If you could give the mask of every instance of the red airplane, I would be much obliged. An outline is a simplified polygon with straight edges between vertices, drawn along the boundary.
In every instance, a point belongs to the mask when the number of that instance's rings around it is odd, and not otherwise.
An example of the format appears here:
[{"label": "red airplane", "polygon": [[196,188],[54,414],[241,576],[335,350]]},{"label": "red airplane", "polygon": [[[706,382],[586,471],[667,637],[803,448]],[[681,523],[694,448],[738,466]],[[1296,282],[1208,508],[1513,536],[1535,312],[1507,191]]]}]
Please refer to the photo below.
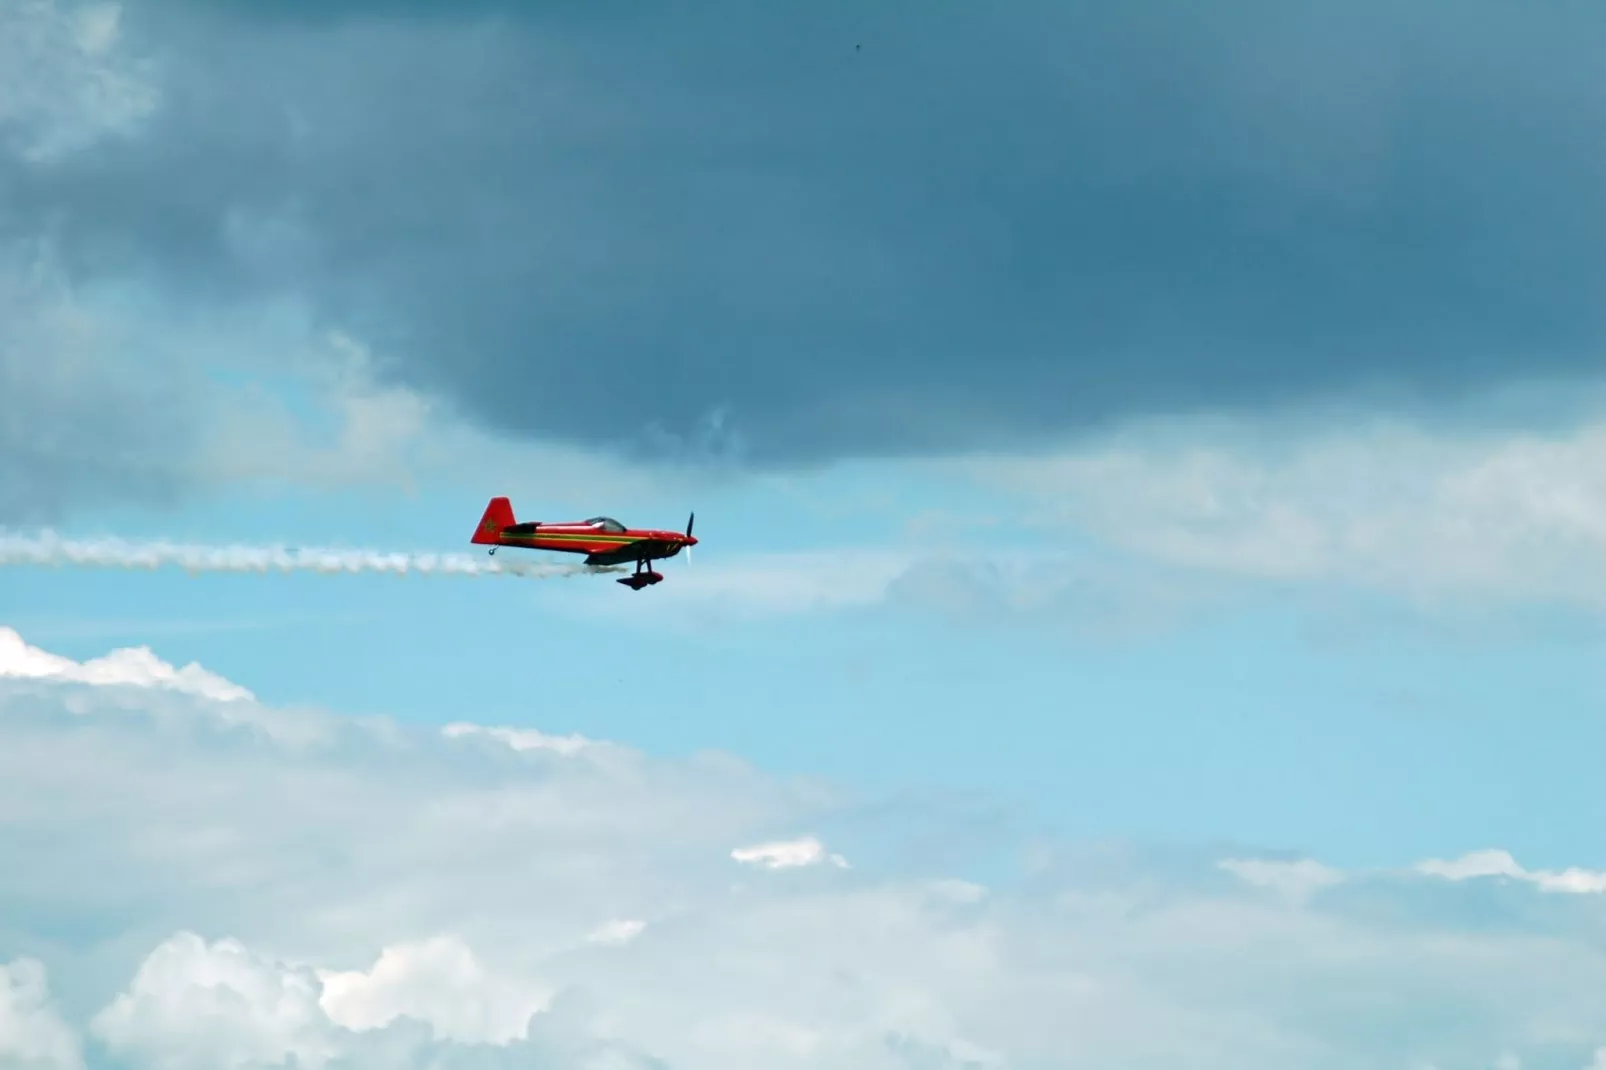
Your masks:
[{"label": "red airplane", "polygon": [[688,549],[699,541],[691,534],[695,513],[690,516],[685,533],[629,528],[609,517],[600,516],[577,522],[516,522],[508,497],[496,497],[491,499],[472,538],[472,543],[491,546],[490,554],[494,554],[497,547],[508,546],[586,554],[585,564],[598,566],[615,565],[635,561],[635,574],[616,581],[637,590],[660,581],[665,577],[649,568],[650,560],[673,557],[684,547]]}]

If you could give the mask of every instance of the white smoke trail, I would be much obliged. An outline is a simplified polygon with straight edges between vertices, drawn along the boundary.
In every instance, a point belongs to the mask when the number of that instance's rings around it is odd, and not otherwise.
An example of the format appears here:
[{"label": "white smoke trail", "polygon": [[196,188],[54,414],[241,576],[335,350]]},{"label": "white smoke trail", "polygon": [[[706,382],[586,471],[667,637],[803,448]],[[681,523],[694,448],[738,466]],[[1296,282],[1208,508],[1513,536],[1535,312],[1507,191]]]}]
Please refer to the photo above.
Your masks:
[{"label": "white smoke trail", "polygon": [[118,569],[153,569],[176,566],[191,572],[266,572],[373,573],[473,576],[495,575],[542,579],[627,571],[620,566],[592,566],[511,560],[461,553],[404,553],[359,549],[312,548],[236,545],[213,546],[157,540],[129,540],[113,537],[67,539],[50,532],[24,536],[0,531],[0,566],[91,567]]}]

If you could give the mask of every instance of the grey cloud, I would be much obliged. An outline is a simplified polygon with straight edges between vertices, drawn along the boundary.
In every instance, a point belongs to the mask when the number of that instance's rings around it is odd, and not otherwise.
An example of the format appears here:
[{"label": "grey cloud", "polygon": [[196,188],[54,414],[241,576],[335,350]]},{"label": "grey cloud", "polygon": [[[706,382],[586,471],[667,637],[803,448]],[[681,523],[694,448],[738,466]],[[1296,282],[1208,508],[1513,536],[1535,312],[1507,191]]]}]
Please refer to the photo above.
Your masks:
[{"label": "grey cloud", "polygon": [[49,270],[48,262],[30,257],[0,258],[0,522],[54,520],[72,499],[92,499],[104,503],[174,500],[184,483],[181,466],[173,462],[194,440],[193,412],[182,376],[166,365],[145,367],[128,353],[119,326],[87,315],[67,286]]},{"label": "grey cloud", "polygon": [[391,376],[443,395],[492,427],[611,448],[706,432],[768,464],[1030,442],[1142,413],[1271,405],[1371,392],[1404,404],[1440,403],[1529,375],[1594,375],[1603,333],[1598,298],[1606,271],[1606,82],[1600,72],[1606,29],[1593,5],[1559,2],[1538,13],[1501,4],[1252,2],[1155,6],[1036,1],[1011,5],[685,5],[647,9],[611,5],[146,3],[128,10],[129,44],[156,60],[163,105],[139,136],[0,175],[10,191],[0,225],[23,232],[47,219],[83,276],[156,278],[201,303],[293,294],[374,344]]}]

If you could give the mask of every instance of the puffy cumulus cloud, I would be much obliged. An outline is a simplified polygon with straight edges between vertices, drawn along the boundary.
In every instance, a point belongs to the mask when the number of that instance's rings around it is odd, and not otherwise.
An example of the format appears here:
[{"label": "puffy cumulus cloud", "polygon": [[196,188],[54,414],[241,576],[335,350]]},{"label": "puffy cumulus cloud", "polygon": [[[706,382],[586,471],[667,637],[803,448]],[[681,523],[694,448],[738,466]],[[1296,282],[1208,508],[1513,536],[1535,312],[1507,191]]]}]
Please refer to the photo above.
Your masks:
[{"label": "puffy cumulus cloud", "polygon": [[[1420,871],[1340,872],[1309,859],[1058,848],[989,883],[890,869],[870,851],[855,849],[853,869],[819,863],[880,811],[825,785],[766,775],[724,755],[655,758],[616,744],[567,752],[470,733],[323,716],[323,732],[292,740],[253,731],[237,715],[254,702],[43,676],[0,682],[0,956],[0,1059],[21,1051],[52,1070],[80,1065],[159,1070],[314,1068],[664,1068],[1175,1067],[1489,1066],[1507,1055],[1525,1066],[1583,1068],[1606,1041],[1604,899],[1547,893],[1532,880],[1508,882],[1492,915],[1489,884]],[[1518,867],[1464,862],[1455,875]]]},{"label": "puffy cumulus cloud", "polygon": [[0,678],[65,680],[93,684],[164,688],[225,702],[253,699],[251,692],[194,663],[177,668],[157,657],[148,647],[124,648],[82,663],[31,646],[13,629],[0,626]]},{"label": "puffy cumulus cloud", "polygon": [[[470,949],[452,937],[440,937],[385,949],[370,971],[325,972],[320,976],[324,986],[320,1004],[332,1020],[356,1031],[384,1026],[403,1015],[430,1023],[440,1036],[458,1041],[503,1044],[525,1035],[529,1017],[547,1007],[551,993],[524,983],[517,977],[488,976]],[[623,940],[634,934],[626,929]]]},{"label": "puffy cumulus cloud", "polygon": [[1495,0],[1468,0],[1452,26],[1435,3],[1365,0],[1334,10],[1310,0],[1203,8],[1160,20],[1130,5],[1054,0],[912,12],[719,2],[671,13],[496,2],[327,4],[152,3],[127,8],[118,35],[63,30],[29,59],[73,73],[121,52],[150,58],[152,91],[131,134],[39,160],[8,159],[2,176],[16,219],[49,219],[81,277],[188,296],[187,307],[297,300],[314,323],[345,327],[387,356],[386,373],[499,429],[589,445],[791,462],[874,452],[949,451],[1052,437],[1136,414],[1262,404],[1383,387],[1425,403],[1534,373],[1596,374],[1604,191],[1594,151],[1606,122],[1597,66],[1605,32],[1589,4],[1565,4],[1540,21]]},{"label": "puffy cumulus cloud", "polygon": [[28,958],[20,958],[6,964],[0,964],[0,1064],[11,1070],[82,1070],[84,1065],[79,1041],[75,1032],[60,1016],[50,997],[46,970],[39,961]]},{"label": "puffy cumulus cloud", "polygon": [[140,966],[130,986],[94,1018],[91,1029],[113,1054],[164,1070],[269,1066],[294,1058],[295,1064],[321,1068],[333,1054],[320,1008],[318,980],[310,970],[287,968],[252,952],[233,939],[210,944],[194,934],[180,932],[152,951]]},{"label": "puffy cumulus cloud", "polygon": [[1057,455],[998,457],[955,465],[981,485],[1025,503],[1025,517],[1042,531],[1071,532],[1120,552],[1116,570],[1159,569],[1169,583],[1316,585],[1404,595],[1425,604],[1448,600],[1494,604],[1536,599],[1597,610],[1606,605],[1606,422],[1592,401],[1589,412],[1569,425],[1543,433],[1470,429],[1438,430],[1403,422],[1313,420],[1305,424],[1203,420],[1146,424]]},{"label": "puffy cumulus cloud", "polygon": [[[326,971],[280,960],[228,938],[209,942],[192,933],[178,932],[153,950],[141,963],[133,979],[90,1023],[90,1034],[106,1051],[130,1064],[173,1070],[208,1070],[292,1065],[314,1069],[352,1066],[353,1056],[363,1061],[400,1039],[405,1047],[419,1048],[405,1039],[412,1030],[422,1026],[429,1036],[469,1050],[526,1040],[530,1016],[548,1009],[549,997],[516,977],[487,976],[470,949],[449,936],[384,949],[369,971]],[[411,1021],[398,1029],[386,1029],[401,1018]]]}]

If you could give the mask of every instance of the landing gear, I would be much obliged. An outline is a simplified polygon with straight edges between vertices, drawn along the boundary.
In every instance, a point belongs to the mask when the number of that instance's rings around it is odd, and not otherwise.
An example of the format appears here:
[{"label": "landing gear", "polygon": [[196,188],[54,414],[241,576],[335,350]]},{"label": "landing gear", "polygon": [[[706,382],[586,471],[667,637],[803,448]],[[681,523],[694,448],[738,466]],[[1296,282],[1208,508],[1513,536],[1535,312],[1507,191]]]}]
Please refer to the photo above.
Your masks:
[{"label": "landing gear", "polygon": [[618,579],[617,582],[638,591],[647,586],[661,582],[664,577],[660,574],[648,568],[646,559],[638,559],[636,563],[636,570],[631,576]]}]

